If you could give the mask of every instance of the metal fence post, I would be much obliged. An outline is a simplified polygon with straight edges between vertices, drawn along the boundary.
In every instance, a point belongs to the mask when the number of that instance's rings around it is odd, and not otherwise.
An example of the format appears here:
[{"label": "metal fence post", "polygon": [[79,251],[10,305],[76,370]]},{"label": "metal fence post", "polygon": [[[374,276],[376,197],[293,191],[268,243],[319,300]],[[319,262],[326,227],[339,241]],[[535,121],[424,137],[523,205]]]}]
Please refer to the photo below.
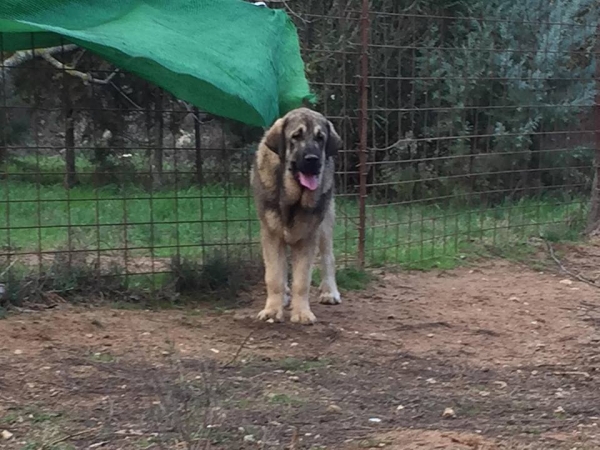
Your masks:
[{"label": "metal fence post", "polygon": [[359,87],[360,93],[360,121],[359,128],[360,132],[359,149],[359,226],[358,233],[359,237],[358,248],[358,261],[361,268],[365,265],[366,218],[367,178],[367,161],[368,97],[369,55],[369,33],[370,29],[369,14],[369,0],[362,0],[362,7],[360,24],[361,32],[360,83]]},{"label": "metal fence post", "polygon": [[600,23],[596,30],[595,61],[596,59],[595,77],[596,91],[594,109],[594,117],[595,145],[594,172],[590,204],[590,210],[588,220],[588,226],[586,231],[589,233],[597,231],[600,226]]}]

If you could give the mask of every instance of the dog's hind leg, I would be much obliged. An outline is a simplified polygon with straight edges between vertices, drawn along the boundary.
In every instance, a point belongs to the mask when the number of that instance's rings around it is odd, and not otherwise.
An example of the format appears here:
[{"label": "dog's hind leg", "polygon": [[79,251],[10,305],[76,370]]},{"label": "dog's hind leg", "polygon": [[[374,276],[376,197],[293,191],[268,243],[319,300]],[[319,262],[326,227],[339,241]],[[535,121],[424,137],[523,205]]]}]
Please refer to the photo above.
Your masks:
[{"label": "dog's hind leg", "polygon": [[327,213],[320,227],[319,246],[321,274],[322,280],[320,286],[320,303],[333,305],[341,303],[341,297],[337,287],[335,261],[333,246],[334,218],[333,206]]},{"label": "dog's hind leg", "polygon": [[265,308],[258,315],[258,319],[263,320],[273,319],[277,321],[283,321],[284,298],[286,293],[287,279],[287,269],[285,247],[283,240],[278,236],[263,229],[261,232],[261,239],[265,269],[265,279],[267,290],[267,298]]}]

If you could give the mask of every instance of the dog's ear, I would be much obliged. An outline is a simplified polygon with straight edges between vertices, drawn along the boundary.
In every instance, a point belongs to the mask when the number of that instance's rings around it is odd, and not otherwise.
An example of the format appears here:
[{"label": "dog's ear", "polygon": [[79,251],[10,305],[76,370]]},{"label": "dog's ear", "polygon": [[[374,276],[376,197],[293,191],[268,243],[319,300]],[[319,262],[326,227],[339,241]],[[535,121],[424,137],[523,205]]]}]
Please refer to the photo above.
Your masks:
[{"label": "dog's ear", "polygon": [[284,118],[280,118],[275,122],[267,132],[265,136],[264,141],[265,145],[272,151],[277,154],[282,158],[285,156],[286,147],[285,128],[286,123]]},{"label": "dog's ear", "polygon": [[337,155],[338,151],[342,144],[342,141],[340,137],[337,133],[333,125],[330,121],[327,121],[328,127],[328,135],[326,145],[326,157],[333,157]]}]

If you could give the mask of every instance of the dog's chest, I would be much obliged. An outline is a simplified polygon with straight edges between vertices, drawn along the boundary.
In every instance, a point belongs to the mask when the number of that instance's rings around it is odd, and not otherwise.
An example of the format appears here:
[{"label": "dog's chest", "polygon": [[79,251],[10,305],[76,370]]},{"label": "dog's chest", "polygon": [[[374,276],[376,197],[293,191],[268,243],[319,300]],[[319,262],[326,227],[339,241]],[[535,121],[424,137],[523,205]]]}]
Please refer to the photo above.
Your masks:
[{"label": "dog's chest", "polygon": [[284,241],[289,245],[295,244],[305,239],[314,237],[322,219],[318,216],[304,209],[299,208],[289,212],[290,216],[287,217],[287,220],[284,219],[283,234]]}]

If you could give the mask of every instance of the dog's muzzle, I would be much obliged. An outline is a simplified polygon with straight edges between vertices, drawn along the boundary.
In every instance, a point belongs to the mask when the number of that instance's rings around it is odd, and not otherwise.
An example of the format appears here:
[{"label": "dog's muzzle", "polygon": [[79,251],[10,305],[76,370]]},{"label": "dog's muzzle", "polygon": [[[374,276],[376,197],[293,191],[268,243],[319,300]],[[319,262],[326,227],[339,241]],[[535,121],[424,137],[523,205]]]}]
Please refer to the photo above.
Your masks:
[{"label": "dog's muzzle", "polygon": [[313,153],[307,153],[298,161],[296,165],[298,181],[301,186],[312,191],[316,190],[318,188],[319,180],[319,175],[321,168],[321,158],[317,155]]},{"label": "dog's muzzle", "polygon": [[318,175],[320,171],[321,165],[320,156],[310,153],[306,154],[298,166],[298,170],[303,173],[307,175]]}]

